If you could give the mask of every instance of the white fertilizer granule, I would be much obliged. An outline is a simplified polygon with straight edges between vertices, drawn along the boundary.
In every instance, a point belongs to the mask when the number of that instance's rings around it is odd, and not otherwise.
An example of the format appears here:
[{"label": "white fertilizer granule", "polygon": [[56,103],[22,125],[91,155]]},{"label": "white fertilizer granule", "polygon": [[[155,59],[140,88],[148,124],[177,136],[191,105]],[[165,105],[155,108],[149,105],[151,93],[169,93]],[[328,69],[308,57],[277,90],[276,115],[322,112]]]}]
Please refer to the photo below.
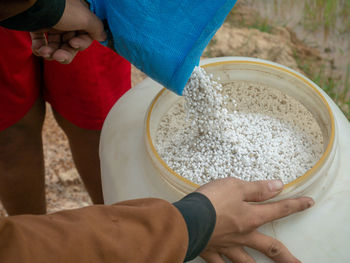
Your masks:
[{"label": "white fertilizer granule", "polygon": [[319,126],[311,114],[301,103],[277,90],[255,82],[234,82],[222,85],[213,80],[202,68],[196,67],[184,91],[184,99],[180,99],[163,117],[158,127],[156,139],[156,149],[165,162],[176,172],[182,176],[200,185],[216,179],[230,176],[249,181],[273,179],[280,179],[285,183],[289,183],[309,170],[319,159],[323,152],[323,137]]}]

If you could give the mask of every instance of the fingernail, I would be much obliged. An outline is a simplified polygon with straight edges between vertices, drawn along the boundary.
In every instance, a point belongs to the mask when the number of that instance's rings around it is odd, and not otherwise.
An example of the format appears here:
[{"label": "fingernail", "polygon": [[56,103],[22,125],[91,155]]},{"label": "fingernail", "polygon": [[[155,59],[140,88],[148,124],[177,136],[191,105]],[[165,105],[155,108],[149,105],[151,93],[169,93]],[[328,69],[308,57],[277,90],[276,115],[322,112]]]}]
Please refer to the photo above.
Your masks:
[{"label": "fingernail", "polygon": [[308,202],[308,206],[309,208],[313,206],[315,203],[313,200],[309,200]]},{"label": "fingernail", "polygon": [[271,180],[273,181],[269,181],[268,184],[269,190],[272,192],[278,192],[282,190],[283,188],[283,184],[281,180]]}]

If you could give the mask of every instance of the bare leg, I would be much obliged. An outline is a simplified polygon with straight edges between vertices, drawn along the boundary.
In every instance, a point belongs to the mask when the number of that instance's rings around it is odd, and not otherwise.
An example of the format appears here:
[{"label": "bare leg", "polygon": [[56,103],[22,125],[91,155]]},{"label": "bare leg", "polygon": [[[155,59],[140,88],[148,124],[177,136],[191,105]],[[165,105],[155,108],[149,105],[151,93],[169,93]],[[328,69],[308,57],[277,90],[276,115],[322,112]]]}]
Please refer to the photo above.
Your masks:
[{"label": "bare leg", "polygon": [[45,113],[45,105],[43,101],[38,100],[31,109],[19,122],[3,131],[0,131],[0,198],[9,215],[26,214],[46,214],[44,164],[42,142],[42,129]]},{"label": "bare leg", "polygon": [[91,130],[83,129],[73,124],[64,118],[58,113],[54,109],[53,111],[54,115],[58,123],[63,130],[66,134],[68,138],[74,162],[79,173],[92,200],[94,204],[104,204],[102,190],[100,166],[99,154],[99,150],[100,130]]}]

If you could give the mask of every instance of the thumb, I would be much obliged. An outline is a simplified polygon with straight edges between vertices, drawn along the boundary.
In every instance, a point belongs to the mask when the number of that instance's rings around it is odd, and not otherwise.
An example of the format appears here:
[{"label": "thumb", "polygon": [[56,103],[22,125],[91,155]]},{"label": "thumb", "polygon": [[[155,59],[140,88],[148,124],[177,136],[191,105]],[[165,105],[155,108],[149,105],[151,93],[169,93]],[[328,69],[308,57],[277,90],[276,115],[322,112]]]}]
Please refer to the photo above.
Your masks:
[{"label": "thumb", "polygon": [[103,24],[101,20],[94,14],[90,10],[82,0],[66,0],[66,6],[61,18],[58,22],[53,28],[60,31],[84,31],[88,33],[91,38],[99,41],[103,41],[107,39],[107,34],[105,33]]},{"label": "thumb", "polygon": [[84,30],[89,34],[92,39],[99,41],[104,41],[107,39],[107,35],[104,29],[104,26],[101,20],[94,14],[90,12],[90,14],[88,22],[85,29]]}]

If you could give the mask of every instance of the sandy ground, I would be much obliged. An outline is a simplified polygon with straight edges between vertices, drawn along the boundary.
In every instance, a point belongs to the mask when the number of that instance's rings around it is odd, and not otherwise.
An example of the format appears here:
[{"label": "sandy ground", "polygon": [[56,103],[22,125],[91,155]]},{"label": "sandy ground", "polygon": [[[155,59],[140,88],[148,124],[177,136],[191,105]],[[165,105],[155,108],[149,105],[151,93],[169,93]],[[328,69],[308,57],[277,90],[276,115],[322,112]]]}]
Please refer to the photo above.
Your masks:
[{"label": "sandy ground", "polygon": [[[308,57],[316,61],[320,59],[316,51],[306,46],[298,40],[290,30],[282,27],[276,28],[270,33],[265,33],[256,29],[240,28],[228,23],[226,23],[218,32],[212,42],[203,54],[207,57],[212,57],[232,55],[237,56],[246,56],[257,57],[274,61],[300,71],[294,58],[293,52],[297,52],[303,56]],[[48,212],[58,211],[64,209],[69,209],[81,207],[91,204],[90,199],[87,194],[75,168],[69,148],[66,136],[56,123],[53,117],[49,105],[48,107],[43,133],[46,175],[46,191],[48,208]],[[132,77],[132,83],[135,85],[144,79],[145,75],[133,68]],[[243,9],[242,13],[236,13],[237,18],[248,15],[250,13]],[[5,212],[0,205],[0,216],[4,216]]]}]

